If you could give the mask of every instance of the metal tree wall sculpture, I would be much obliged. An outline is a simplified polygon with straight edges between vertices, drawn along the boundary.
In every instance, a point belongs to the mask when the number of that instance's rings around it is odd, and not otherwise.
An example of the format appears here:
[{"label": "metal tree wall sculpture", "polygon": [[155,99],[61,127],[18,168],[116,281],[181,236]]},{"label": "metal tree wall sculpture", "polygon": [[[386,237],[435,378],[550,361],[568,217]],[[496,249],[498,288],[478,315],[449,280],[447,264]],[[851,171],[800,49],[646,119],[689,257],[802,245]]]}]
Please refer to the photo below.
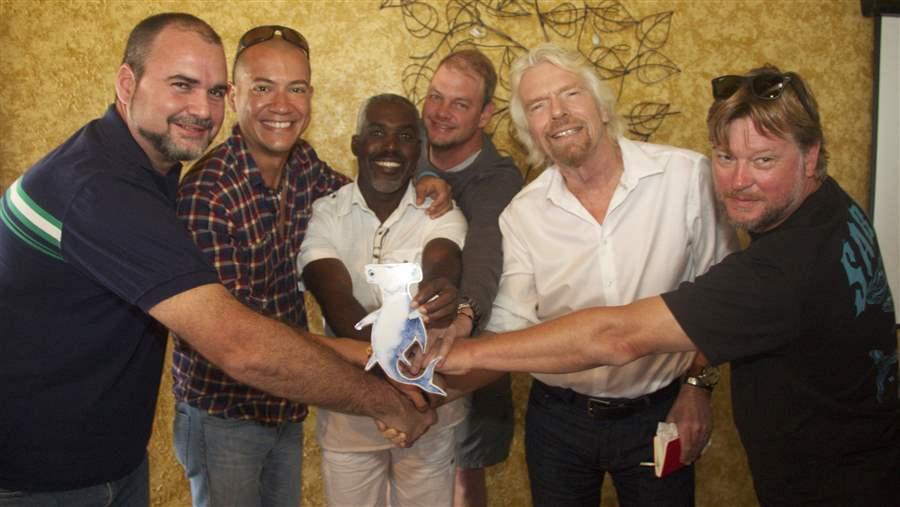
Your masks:
[{"label": "metal tree wall sculpture", "polygon": [[[406,95],[417,104],[422,101],[435,68],[443,56],[461,47],[475,47],[492,59],[498,72],[498,85],[495,97],[497,111],[488,131],[492,133],[504,131],[511,135],[508,112],[509,94],[509,69],[512,62],[529,48],[541,42],[550,41],[580,52],[594,67],[598,75],[610,85],[620,99],[627,84],[633,82],[646,86],[663,81],[680,72],[678,66],[663,53],[670,32],[673,11],[657,12],[636,19],[620,1],[608,0],[593,2],[559,2],[551,6],[546,1],[492,0],[382,0],[379,10],[393,9],[401,12],[405,29],[411,37],[431,42],[429,51],[410,56],[411,63],[403,70],[402,81]],[[618,107],[629,134],[636,139],[649,140],[668,116],[677,114],[670,103],[647,101],[625,104],[620,101]],[[533,33],[535,37],[517,39],[508,33]],[[527,23],[537,25],[529,31]]]}]

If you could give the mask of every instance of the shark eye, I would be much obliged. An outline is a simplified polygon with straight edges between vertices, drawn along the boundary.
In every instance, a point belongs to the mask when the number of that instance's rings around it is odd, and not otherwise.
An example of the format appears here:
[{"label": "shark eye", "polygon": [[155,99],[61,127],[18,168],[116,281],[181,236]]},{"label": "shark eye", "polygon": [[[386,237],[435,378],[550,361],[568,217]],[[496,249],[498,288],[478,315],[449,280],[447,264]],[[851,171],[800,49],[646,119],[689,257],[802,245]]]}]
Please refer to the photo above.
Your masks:
[{"label": "shark eye", "polygon": [[374,276],[374,271],[371,271],[371,269],[368,273],[369,276]]}]

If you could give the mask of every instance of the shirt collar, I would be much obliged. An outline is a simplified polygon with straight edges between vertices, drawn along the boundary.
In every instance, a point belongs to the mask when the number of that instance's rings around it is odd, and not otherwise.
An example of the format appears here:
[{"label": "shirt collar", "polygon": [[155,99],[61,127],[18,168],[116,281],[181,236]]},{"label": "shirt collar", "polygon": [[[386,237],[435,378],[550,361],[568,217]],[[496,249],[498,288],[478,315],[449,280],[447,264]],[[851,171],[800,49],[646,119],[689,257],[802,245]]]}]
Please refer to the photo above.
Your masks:
[{"label": "shirt collar", "polygon": [[101,137],[108,154],[117,160],[125,167],[133,167],[137,165],[149,173],[153,180],[167,190],[174,188],[179,180],[182,167],[182,163],[176,163],[169,172],[163,175],[156,171],[147,155],[131,134],[130,130],[116,108],[115,104],[111,104],[99,122],[99,127],[103,135]]},{"label": "shirt collar", "polygon": [[[243,138],[239,123],[235,123],[232,129],[232,133],[225,142],[229,146],[229,150],[232,155],[238,159],[238,166],[247,173],[248,177],[253,188],[259,190],[265,188],[265,184],[262,174],[257,165]],[[290,175],[300,163],[300,141],[298,140],[292,147],[284,168],[286,181],[291,181]]]},{"label": "shirt collar", "polygon": [[641,148],[641,144],[623,137],[618,140],[621,151],[623,160],[623,174],[620,180],[620,184],[629,190],[638,184],[639,180],[645,177],[663,172],[664,168],[661,164],[646,154]]},{"label": "shirt collar", "polygon": [[[101,128],[104,134],[103,138],[107,140],[106,145],[111,153],[130,164],[138,163],[142,167],[155,173],[159,174],[154,168],[148,156],[133,137],[124,120],[119,114],[114,104],[111,104],[100,121]],[[170,172],[180,173],[181,164],[177,163]]]},{"label": "shirt collar", "polygon": [[[664,172],[664,167],[645,153],[637,142],[622,137],[617,140],[621,150],[623,161],[623,172],[619,184],[626,192],[630,192],[639,182],[643,178]],[[567,187],[558,167],[554,165],[547,169],[551,172],[546,195],[549,200],[560,206],[564,206],[568,201],[571,205],[573,200],[577,200]]]},{"label": "shirt collar", "polygon": [[[342,202],[338,211],[339,216],[345,216],[351,212],[354,206],[358,206],[362,210],[373,214],[359,188],[357,180],[352,183],[352,191],[351,198]],[[415,203],[415,191],[411,180],[404,194],[396,209],[390,215],[394,216],[398,210],[403,210],[409,206],[422,209],[426,208],[430,201],[420,206]]]},{"label": "shirt collar", "polygon": [[258,167],[244,140],[239,124],[235,123],[232,128],[232,132],[228,139],[225,141],[229,148],[230,153],[238,160],[237,166],[246,173],[252,187],[256,190],[264,189],[265,185],[261,172]]}]

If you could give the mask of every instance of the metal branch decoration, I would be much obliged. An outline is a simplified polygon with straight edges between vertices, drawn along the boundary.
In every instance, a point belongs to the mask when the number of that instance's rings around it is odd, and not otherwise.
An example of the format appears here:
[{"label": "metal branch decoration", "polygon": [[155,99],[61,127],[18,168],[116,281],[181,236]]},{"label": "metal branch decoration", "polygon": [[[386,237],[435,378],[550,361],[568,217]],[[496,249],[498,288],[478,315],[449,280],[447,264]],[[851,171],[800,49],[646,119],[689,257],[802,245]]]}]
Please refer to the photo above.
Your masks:
[{"label": "metal branch decoration", "polygon": [[[499,0],[382,0],[379,10],[393,9],[401,12],[405,29],[411,37],[431,42],[431,49],[410,57],[411,63],[403,70],[402,80],[405,94],[417,104],[422,101],[435,68],[443,56],[461,47],[475,47],[492,59],[498,72],[498,86],[495,95],[497,110],[489,130],[510,132],[508,106],[510,93],[509,72],[511,63],[529,48],[543,41],[551,41],[579,52],[593,65],[601,79],[607,80],[620,99],[627,83],[633,81],[647,86],[667,79],[681,70],[663,52],[669,36],[673,11],[666,11],[635,18],[620,1],[613,0],[551,3],[547,1]],[[620,113],[631,136],[646,141],[657,131],[668,116],[677,114],[670,103],[644,101],[631,104],[619,104]],[[516,39],[506,31],[514,28],[515,32],[535,34],[533,39]],[[536,25],[532,30],[526,24]]]}]

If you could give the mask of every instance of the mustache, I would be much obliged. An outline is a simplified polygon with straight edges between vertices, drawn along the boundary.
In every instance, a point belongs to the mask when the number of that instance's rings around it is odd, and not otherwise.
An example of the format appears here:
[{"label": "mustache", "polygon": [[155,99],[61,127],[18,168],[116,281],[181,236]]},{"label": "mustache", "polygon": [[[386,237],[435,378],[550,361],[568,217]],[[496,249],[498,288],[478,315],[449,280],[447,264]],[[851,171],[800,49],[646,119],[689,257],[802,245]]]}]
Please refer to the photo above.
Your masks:
[{"label": "mustache", "polygon": [[749,200],[761,200],[762,196],[760,193],[751,191],[740,191],[728,190],[730,191],[720,192],[723,197],[726,198],[751,199]]},{"label": "mustache", "polygon": [[371,156],[370,159],[374,161],[377,160],[389,159],[393,160],[406,161],[406,157],[399,152],[395,151],[386,151]]},{"label": "mustache", "polygon": [[546,132],[551,133],[560,130],[564,127],[570,128],[583,126],[583,123],[574,119],[567,115],[563,117],[556,119],[552,119],[546,128]]},{"label": "mustache", "polygon": [[213,122],[211,118],[201,118],[193,115],[185,114],[176,114],[168,117],[167,120],[168,124],[175,123],[190,126],[197,126],[209,130],[213,128]]}]

